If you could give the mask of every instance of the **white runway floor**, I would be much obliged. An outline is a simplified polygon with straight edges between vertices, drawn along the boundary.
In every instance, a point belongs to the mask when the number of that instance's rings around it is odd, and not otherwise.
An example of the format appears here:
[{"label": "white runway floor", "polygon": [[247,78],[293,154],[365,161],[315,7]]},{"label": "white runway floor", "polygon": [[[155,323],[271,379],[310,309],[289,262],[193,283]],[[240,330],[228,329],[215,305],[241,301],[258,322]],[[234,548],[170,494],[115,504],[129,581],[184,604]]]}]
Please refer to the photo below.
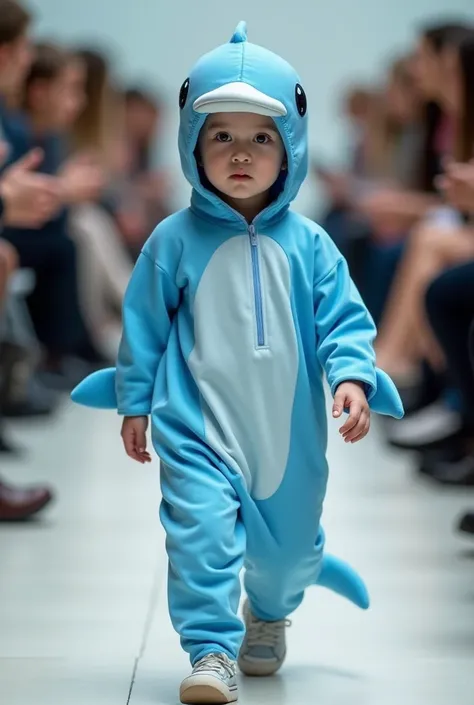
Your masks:
[{"label": "white runway floor", "polygon": [[[26,525],[0,525],[0,705],[173,705],[178,702],[178,686],[190,668],[168,619],[166,600],[166,557],[157,513],[159,503],[158,462],[146,469],[128,460],[121,449],[119,419],[111,412],[91,412],[68,404],[53,423],[18,423],[13,427],[16,439],[30,447],[29,459],[20,463],[2,461],[1,474],[16,483],[42,480],[54,484],[59,500],[37,522]],[[324,520],[329,550],[351,561],[365,576],[372,596],[372,609],[363,613],[338,597],[316,588],[309,590],[288,634],[289,656],[280,676],[270,680],[241,680],[240,702],[249,705],[474,705],[474,543],[458,537],[452,528],[460,512],[474,506],[474,492],[439,490],[414,478],[412,458],[387,452],[375,423],[370,437],[357,446],[347,446],[338,438],[337,423],[331,425],[330,456],[332,471]]]}]

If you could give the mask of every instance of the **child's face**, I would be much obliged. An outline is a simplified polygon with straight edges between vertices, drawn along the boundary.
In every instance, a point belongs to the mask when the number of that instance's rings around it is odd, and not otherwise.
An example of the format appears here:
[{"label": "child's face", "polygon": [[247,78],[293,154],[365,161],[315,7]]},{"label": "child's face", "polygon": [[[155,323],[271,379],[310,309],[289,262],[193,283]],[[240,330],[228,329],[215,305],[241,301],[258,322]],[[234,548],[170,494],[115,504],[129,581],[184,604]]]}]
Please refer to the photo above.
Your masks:
[{"label": "child's face", "polygon": [[209,181],[227,200],[231,200],[238,208],[251,199],[254,204],[261,198],[263,204],[268,195],[268,191],[278,178],[284,162],[285,152],[283,143],[272,118],[251,113],[216,113],[209,116],[201,131],[199,145],[203,168]]}]

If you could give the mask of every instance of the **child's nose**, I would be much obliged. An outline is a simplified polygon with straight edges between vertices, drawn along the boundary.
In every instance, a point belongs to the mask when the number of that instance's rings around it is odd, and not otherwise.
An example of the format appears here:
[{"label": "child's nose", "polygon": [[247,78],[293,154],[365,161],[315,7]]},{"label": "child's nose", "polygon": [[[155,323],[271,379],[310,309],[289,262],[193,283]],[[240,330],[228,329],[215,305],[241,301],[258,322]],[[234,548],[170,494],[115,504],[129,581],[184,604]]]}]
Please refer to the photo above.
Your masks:
[{"label": "child's nose", "polygon": [[249,153],[244,151],[240,151],[235,153],[232,157],[232,161],[234,164],[243,163],[250,163],[251,159],[251,157]]}]

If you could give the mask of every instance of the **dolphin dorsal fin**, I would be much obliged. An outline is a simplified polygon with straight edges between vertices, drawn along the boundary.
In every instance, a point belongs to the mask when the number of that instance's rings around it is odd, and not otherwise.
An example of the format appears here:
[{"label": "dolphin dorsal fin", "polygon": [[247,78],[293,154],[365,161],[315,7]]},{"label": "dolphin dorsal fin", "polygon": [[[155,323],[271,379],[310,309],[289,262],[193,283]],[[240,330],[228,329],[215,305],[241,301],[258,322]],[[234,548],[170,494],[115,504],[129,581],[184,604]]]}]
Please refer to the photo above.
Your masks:
[{"label": "dolphin dorsal fin", "polygon": [[237,26],[230,40],[230,43],[241,43],[247,41],[247,27],[245,21],[240,21]]}]

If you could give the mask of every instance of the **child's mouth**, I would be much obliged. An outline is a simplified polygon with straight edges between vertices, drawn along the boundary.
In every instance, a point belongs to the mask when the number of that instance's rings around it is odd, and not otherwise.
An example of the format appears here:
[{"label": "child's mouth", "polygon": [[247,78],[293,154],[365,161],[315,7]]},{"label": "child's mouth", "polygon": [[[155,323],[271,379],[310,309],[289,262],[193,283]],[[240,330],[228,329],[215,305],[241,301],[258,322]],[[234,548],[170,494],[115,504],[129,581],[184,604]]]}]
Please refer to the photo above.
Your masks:
[{"label": "child's mouth", "polygon": [[239,181],[250,179],[252,178],[249,175],[245,174],[232,174],[230,178],[236,180],[241,180]]}]

